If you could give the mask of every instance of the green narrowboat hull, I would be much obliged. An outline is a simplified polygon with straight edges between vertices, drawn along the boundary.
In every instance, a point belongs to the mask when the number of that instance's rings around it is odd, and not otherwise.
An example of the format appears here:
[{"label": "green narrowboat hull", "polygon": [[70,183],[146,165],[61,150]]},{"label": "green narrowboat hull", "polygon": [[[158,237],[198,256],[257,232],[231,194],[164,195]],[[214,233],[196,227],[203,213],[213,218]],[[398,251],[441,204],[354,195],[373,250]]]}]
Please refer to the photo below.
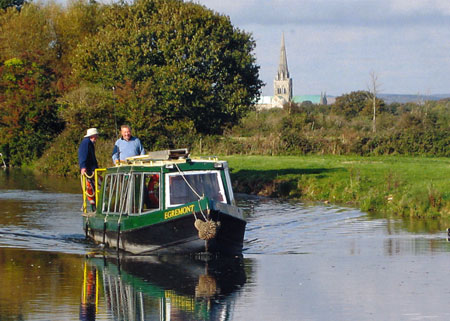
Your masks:
[{"label": "green narrowboat hull", "polygon": [[[137,216],[126,215],[121,217],[120,223],[117,216],[106,216],[101,214],[89,215],[84,216],[84,227],[86,235],[97,243],[102,243],[109,247],[119,249],[136,254],[180,254],[205,252],[226,254],[231,255],[238,254],[242,252],[246,222],[239,215],[236,207],[225,204],[220,204],[207,198],[168,210],[164,210]],[[199,232],[194,225],[196,218],[204,221],[204,214],[209,220],[220,223],[215,237],[209,240],[204,240],[199,237]]]}]

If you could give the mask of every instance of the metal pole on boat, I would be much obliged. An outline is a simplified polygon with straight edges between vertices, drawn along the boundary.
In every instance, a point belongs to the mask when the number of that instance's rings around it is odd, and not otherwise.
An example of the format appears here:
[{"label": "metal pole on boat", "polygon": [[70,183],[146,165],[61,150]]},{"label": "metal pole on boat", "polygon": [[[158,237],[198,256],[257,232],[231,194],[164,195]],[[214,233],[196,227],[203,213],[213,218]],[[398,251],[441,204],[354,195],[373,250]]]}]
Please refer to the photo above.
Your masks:
[{"label": "metal pole on boat", "polygon": [[1,152],[0,155],[0,156],[2,160],[3,165],[1,166],[6,169],[7,168],[6,164],[4,160],[4,158]]},{"label": "metal pole on boat", "polygon": [[106,216],[104,221],[103,228],[103,238],[102,242],[104,246],[105,244],[106,228],[107,224],[106,219]]},{"label": "metal pole on boat", "polygon": [[120,236],[120,229],[121,227],[119,222],[118,226],[117,237],[117,252],[119,252]]}]

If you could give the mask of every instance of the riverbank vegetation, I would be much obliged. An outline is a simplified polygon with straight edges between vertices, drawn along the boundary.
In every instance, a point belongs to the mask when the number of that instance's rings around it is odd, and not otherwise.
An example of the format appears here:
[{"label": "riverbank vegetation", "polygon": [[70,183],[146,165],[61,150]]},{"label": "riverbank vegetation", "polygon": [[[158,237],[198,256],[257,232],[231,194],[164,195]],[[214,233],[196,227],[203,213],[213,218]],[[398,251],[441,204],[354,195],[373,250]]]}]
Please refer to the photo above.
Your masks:
[{"label": "riverbank vegetation", "polygon": [[196,149],[204,153],[216,154],[267,155],[295,155],[316,154],[376,156],[381,155],[405,155],[450,157],[450,99],[402,104],[394,103],[387,105],[381,100],[377,98],[376,131],[373,131],[373,122],[369,107],[373,98],[368,92],[359,91],[337,97],[334,105],[315,105],[308,103],[286,105],[284,109],[276,109],[252,112],[223,136],[210,136],[195,145]]},{"label": "riverbank vegetation", "polygon": [[373,156],[369,157],[351,156],[335,156],[331,155],[317,156],[239,156],[235,155],[226,157],[232,170],[232,178],[235,190],[246,193],[279,198],[299,199],[305,201],[316,201],[358,207],[367,212],[383,213],[387,215],[418,218],[435,218],[450,219],[450,213],[450,159],[443,158],[393,156]]}]

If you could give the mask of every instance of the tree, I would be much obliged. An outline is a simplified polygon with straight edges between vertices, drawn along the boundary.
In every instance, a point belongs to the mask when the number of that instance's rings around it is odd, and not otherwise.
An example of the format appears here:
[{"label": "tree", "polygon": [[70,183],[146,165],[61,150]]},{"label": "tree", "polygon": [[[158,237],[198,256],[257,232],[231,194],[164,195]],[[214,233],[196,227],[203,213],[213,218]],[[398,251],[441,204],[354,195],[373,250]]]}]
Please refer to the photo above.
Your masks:
[{"label": "tree", "polygon": [[336,98],[335,104],[332,106],[332,110],[335,114],[347,116],[345,117],[349,118],[354,117],[363,111],[367,104],[368,100],[368,96],[370,93],[366,91],[356,91],[348,94],[345,94]]},{"label": "tree", "polygon": [[381,99],[375,98],[375,100],[372,99],[372,94],[367,91],[357,91],[337,97],[335,102],[331,108],[332,112],[338,115],[342,115],[349,119],[355,117],[359,115],[373,115],[373,104],[375,101],[375,110],[377,114],[386,111],[385,102]]},{"label": "tree", "polygon": [[19,165],[29,163],[41,155],[47,143],[53,139],[55,134],[61,130],[61,125],[56,115],[56,94],[54,88],[54,76],[49,69],[31,61],[25,57],[8,59],[0,68],[0,150],[7,159],[10,165]]},{"label": "tree", "polygon": [[67,84],[72,73],[71,66],[69,60],[75,48],[86,36],[97,32],[97,28],[101,21],[101,6],[94,2],[88,2],[88,0],[75,0],[69,2],[66,7],[54,2],[42,3],[25,3],[20,11],[16,10],[8,10],[0,16],[0,62],[26,54],[29,58],[40,65],[45,65],[52,69],[58,78],[60,90],[66,90]]},{"label": "tree", "polygon": [[369,91],[371,94],[372,105],[373,109],[372,130],[375,134],[376,130],[376,110],[377,102],[376,104],[378,90],[379,88],[378,77],[375,72],[371,72],[370,75],[370,86]]},{"label": "tree", "polygon": [[0,9],[6,9],[10,7],[12,7],[21,8],[25,1],[23,0],[0,0]]},{"label": "tree", "polygon": [[199,133],[221,133],[224,128],[235,123],[252,108],[252,103],[259,95],[262,83],[258,78],[258,68],[253,53],[255,43],[250,35],[233,27],[228,17],[220,15],[192,2],[185,3],[175,0],[139,0],[132,4],[123,2],[108,5],[103,12],[103,23],[96,34],[88,37],[77,48],[72,61],[75,75],[80,79],[100,84],[107,88],[118,87],[128,82],[134,87],[141,89],[141,94],[152,95],[146,99],[135,100],[139,104],[145,101],[145,105],[139,107],[144,118],[139,121],[149,124],[157,117],[166,127],[189,118]]},{"label": "tree", "polygon": [[83,0],[73,0],[68,2],[67,7],[63,8],[59,4],[50,2],[42,9],[49,22],[50,31],[53,37],[50,48],[51,47],[54,53],[55,57],[52,61],[52,68],[58,72],[59,82],[63,82],[67,87],[71,85],[70,80],[72,69],[70,63],[71,58],[77,45],[81,42],[88,36],[96,33],[100,24],[102,23],[102,6],[95,1]]},{"label": "tree", "polygon": [[26,54],[28,58],[41,65],[50,65],[56,58],[56,53],[52,45],[51,45],[55,39],[51,29],[50,21],[40,6],[35,4],[25,4],[21,11],[13,10],[8,10],[0,16],[0,62]]}]

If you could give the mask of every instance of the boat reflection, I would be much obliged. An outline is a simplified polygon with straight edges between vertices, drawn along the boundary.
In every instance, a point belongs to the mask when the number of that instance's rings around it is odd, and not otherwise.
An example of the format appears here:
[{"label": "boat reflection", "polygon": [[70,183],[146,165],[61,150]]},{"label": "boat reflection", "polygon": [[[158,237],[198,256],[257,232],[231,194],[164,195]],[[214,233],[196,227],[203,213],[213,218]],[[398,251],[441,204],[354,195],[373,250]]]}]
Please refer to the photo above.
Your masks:
[{"label": "boat reflection", "polygon": [[204,260],[185,257],[158,257],[148,256],[144,257],[128,256],[119,258],[102,256],[85,258],[82,296],[80,308],[80,320],[110,319],[117,320],[227,320],[231,319],[234,306],[240,288],[247,281],[242,257],[236,258],[219,258]]}]

